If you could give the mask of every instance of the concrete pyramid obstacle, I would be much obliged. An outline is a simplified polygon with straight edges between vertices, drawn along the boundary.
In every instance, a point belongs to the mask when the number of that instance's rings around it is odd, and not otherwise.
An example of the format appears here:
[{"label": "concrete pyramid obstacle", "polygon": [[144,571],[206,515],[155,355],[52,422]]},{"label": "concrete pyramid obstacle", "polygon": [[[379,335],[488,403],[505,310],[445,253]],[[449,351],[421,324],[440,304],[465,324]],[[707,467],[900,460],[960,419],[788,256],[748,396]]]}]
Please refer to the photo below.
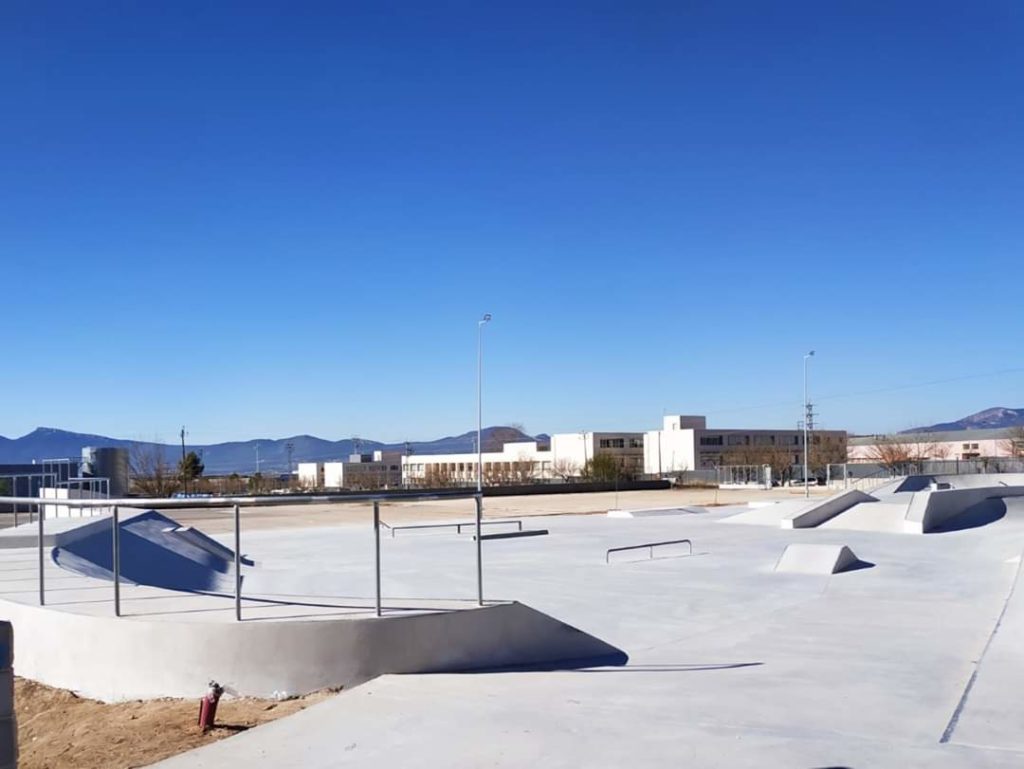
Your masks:
[{"label": "concrete pyramid obstacle", "polygon": [[802,543],[788,545],[773,569],[777,572],[828,575],[845,571],[861,563],[848,546],[835,544],[817,544]]}]

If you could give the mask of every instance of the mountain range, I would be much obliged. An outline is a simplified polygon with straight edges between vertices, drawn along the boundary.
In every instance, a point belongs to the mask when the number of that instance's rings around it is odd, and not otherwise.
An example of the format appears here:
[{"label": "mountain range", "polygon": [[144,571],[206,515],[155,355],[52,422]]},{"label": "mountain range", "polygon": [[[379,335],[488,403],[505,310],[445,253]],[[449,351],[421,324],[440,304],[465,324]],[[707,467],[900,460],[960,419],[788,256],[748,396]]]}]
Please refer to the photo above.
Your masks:
[{"label": "mountain range", "polygon": [[[200,454],[207,474],[252,473],[256,471],[258,445],[259,468],[264,472],[285,472],[288,467],[288,444],[292,445],[291,463],[341,460],[356,452],[365,454],[377,450],[419,454],[463,453],[475,450],[476,431],[429,441],[386,443],[365,439],[348,439],[332,441],[308,435],[301,435],[278,439],[261,439],[205,445],[186,444],[186,450]],[[49,427],[40,427],[21,437],[12,439],[0,436],[0,463],[24,463],[55,458],[79,458],[83,447],[123,447],[133,451],[162,451],[168,462],[175,465],[181,454],[181,445],[118,439],[100,435],[77,433]],[[485,451],[499,451],[505,442],[532,441],[548,442],[547,435],[530,436],[515,427],[493,426],[482,430],[482,443]]]},{"label": "mountain range", "polygon": [[955,421],[935,424],[903,431],[903,433],[915,433],[942,432],[975,429],[997,429],[1024,426],[1024,408],[1013,409],[1004,407],[992,407]]}]

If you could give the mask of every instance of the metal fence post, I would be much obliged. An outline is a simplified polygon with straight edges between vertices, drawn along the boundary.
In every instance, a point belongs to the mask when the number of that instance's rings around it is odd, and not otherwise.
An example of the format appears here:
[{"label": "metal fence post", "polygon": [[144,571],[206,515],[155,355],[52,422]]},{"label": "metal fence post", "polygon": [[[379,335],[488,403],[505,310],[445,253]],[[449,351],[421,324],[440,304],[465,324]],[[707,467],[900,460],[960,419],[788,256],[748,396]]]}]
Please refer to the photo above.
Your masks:
[{"label": "metal fence post", "polygon": [[120,596],[120,546],[119,523],[119,508],[114,506],[112,512],[112,567],[114,591],[114,612],[117,617],[121,617]]},{"label": "metal fence post", "polygon": [[234,515],[234,548],[235,582],[235,615],[236,621],[241,621],[241,587],[242,583],[241,570],[240,543],[240,508],[238,504],[235,504],[233,509]]},{"label": "metal fence post", "polygon": [[476,511],[475,527],[476,529],[476,550],[477,572],[477,593],[478,605],[483,606],[484,602],[483,595],[482,556],[482,543],[481,530],[482,508],[482,493],[478,492],[475,497]]},{"label": "metal fence post", "polygon": [[375,600],[376,616],[382,616],[381,581],[380,529],[379,500],[373,500],[373,518],[375,549]]},{"label": "metal fence post", "polygon": [[44,572],[44,566],[45,562],[44,555],[44,518],[42,506],[37,502],[36,509],[38,524],[38,571],[39,605],[45,605]]}]

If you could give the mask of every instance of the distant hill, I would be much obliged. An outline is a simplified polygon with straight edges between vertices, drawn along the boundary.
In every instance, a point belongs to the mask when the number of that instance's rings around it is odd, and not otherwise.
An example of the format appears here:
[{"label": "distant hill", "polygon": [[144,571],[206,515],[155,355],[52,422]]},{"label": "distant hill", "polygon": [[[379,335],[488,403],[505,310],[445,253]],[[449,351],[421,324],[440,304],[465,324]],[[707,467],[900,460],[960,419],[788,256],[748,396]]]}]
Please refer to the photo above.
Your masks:
[{"label": "distant hill", "polygon": [[903,431],[903,433],[942,432],[962,430],[1007,428],[1019,426],[1024,426],[1024,408],[1014,409],[1003,407],[994,407],[976,413],[953,422],[935,424]]},{"label": "distant hill", "polygon": [[[278,439],[256,439],[207,445],[186,444],[186,450],[201,453],[207,474],[255,473],[258,443],[260,466],[264,472],[285,472],[288,465],[287,443],[293,445],[292,462],[327,461],[344,459],[357,451],[353,439],[331,441],[308,435],[301,435]],[[66,431],[55,428],[39,427],[27,435],[13,439],[0,436],[0,464],[28,463],[45,459],[80,457],[82,447],[161,448],[170,462],[174,463],[181,453],[181,444],[161,444]],[[408,452],[415,454],[462,453],[475,450],[476,431],[430,441],[414,441],[391,444],[360,438],[358,452],[367,453],[377,450]],[[514,427],[494,426],[483,429],[482,442],[485,451],[499,450],[506,442],[531,441],[535,439]]]}]

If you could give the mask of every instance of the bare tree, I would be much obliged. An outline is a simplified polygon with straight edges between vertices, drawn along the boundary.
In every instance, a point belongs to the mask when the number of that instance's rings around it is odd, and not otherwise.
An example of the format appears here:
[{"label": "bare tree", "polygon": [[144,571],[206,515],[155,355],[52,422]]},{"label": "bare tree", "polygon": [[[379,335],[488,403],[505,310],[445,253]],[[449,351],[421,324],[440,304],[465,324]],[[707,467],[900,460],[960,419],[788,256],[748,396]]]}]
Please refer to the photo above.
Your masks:
[{"label": "bare tree", "polygon": [[561,458],[552,462],[551,469],[553,475],[567,482],[580,476],[580,468],[578,463],[569,458]]},{"label": "bare tree", "polygon": [[1000,448],[1011,457],[1016,458],[1024,458],[1024,426],[1015,426],[1010,428],[1006,432],[1006,437],[1000,442]]},{"label": "bare tree", "polygon": [[891,470],[898,468],[910,462],[914,461],[915,453],[910,444],[902,440],[897,435],[885,435],[876,437],[875,443],[866,452],[869,459]]},{"label": "bare tree", "polygon": [[163,446],[157,443],[134,443],[131,447],[129,461],[133,492],[148,497],[168,497],[180,489],[181,478],[178,472],[166,459]]},{"label": "bare tree", "polygon": [[444,464],[428,464],[426,471],[423,485],[428,488],[447,488],[455,485],[455,480],[450,469]]},{"label": "bare tree", "polygon": [[532,483],[536,480],[536,475],[537,461],[523,455],[520,455],[517,461],[514,462],[512,468],[512,479],[514,483],[524,485]]}]

